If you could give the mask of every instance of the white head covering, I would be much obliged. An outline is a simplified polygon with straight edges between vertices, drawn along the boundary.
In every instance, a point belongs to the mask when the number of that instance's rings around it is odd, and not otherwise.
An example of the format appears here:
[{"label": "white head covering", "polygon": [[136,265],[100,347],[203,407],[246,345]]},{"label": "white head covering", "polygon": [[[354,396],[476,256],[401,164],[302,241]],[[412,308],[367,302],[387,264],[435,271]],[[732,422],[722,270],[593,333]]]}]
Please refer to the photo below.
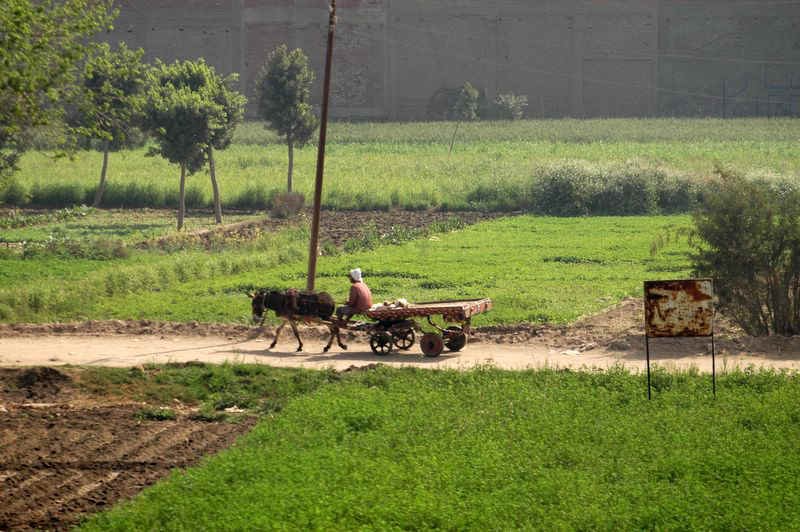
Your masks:
[{"label": "white head covering", "polygon": [[358,282],[362,281],[362,273],[360,268],[356,268],[350,271],[350,277],[354,280]]}]

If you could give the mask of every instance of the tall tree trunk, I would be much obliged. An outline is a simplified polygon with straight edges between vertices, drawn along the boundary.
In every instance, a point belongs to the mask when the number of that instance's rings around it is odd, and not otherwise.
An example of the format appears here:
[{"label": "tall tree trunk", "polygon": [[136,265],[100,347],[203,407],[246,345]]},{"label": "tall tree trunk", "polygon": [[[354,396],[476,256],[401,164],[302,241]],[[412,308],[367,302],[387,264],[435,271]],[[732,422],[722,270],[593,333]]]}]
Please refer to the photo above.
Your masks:
[{"label": "tall tree trunk", "polygon": [[103,146],[103,160],[99,185],[96,191],[93,203],[93,207],[99,207],[106,187],[106,183],[108,163],[110,145],[110,141],[105,140]]},{"label": "tall tree trunk", "polygon": [[180,230],[182,229],[184,224],[185,210],[185,191],[186,169],[186,165],[181,163],[180,191],[179,194],[179,201],[178,220],[177,229]]},{"label": "tall tree trunk", "polygon": [[214,158],[213,149],[210,145],[207,152],[208,156],[210,175],[212,187],[214,210],[216,224],[222,224],[222,216],[221,203],[218,183],[216,179],[215,168],[215,163]]},{"label": "tall tree trunk", "polygon": [[291,193],[292,191],[293,166],[293,158],[294,160],[293,151],[293,141],[290,137],[288,140],[287,138],[289,159],[288,170],[288,178],[287,176],[288,184],[288,192]]}]

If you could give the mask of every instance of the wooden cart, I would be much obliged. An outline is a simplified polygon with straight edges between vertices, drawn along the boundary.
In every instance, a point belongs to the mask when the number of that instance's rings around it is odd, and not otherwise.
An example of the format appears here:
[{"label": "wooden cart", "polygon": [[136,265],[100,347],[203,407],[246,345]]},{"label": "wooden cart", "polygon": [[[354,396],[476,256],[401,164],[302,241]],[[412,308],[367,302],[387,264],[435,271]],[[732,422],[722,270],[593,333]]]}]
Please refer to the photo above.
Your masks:
[{"label": "wooden cart", "polygon": [[[426,318],[427,322],[436,332],[423,333],[418,343],[425,356],[432,357],[439,356],[445,347],[454,352],[461,350],[467,343],[470,332],[471,317],[492,309],[492,301],[488,298],[477,299],[427,302],[409,304],[404,306],[388,305],[374,307],[362,314],[375,321],[347,327],[352,330],[362,330],[369,334],[371,350],[379,355],[387,355],[395,348],[408,351],[414,344],[416,339],[415,331],[422,331],[416,320],[420,318]],[[445,326],[437,325],[431,318],[440,317]]]}]

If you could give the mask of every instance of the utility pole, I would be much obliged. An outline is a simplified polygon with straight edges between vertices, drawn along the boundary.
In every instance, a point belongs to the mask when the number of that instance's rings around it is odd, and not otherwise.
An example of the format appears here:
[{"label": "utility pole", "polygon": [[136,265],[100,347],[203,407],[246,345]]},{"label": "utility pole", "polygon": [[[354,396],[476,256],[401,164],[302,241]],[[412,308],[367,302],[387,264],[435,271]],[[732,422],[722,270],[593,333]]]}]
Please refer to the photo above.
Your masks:
[{"label": "utility pole", "polygon": [[332,55],[336,20],[336,0],[331,0],[329,19],[329,27],[323,88],[320,130],[314,198],[311,231],[309,249],[309,258],[306,290],[312,291],[315,286],[316,266],[318,251],[320,212],[324,168],[326,137],[331,76]]}]

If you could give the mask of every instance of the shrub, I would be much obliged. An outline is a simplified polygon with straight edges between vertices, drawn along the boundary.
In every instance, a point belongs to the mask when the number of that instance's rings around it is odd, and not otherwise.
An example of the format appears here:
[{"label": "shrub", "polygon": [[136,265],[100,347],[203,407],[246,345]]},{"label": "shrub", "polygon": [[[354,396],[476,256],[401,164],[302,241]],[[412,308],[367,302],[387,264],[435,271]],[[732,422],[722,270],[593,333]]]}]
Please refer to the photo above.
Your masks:
[{"label": "shrub", "polygon": [[593,196],[598,188],[597,175],[593,175],[580,165],[568,164],[551,168],[540,167],[535,170],[531,190],[532,201],[535,211],[541,214],[556,216],[582,216],[590,214]]},{"label": "shrub", "polygon": [[623,171],[618,174],[605,175],[601,180],[601,185],[595,192],[590,201],[590,214],[611,215],[632,215],[647,214],[656,212],[657,200],[656,184],[651,175],[647,175],[633,168],[632,171]]},{"label": "shrub", "polygon": [[694,215],[697,235],[701,240],[693,257],[698,274],[714,276],[721,309],[748,333],[754,335],[777,334],[800,334],[800,191],[795,184],[747,180],[737,175],[718,169],[719,178]]},{"label": "shrub", "polygon": [[701,187],[695,182],[688,177],[682,176],[670,176],[663,172],[658,172],[656,182],[656,191],[658,208],[661,213],[670,214],[690,212],[698,206],[701,198]]},{"label": "shrub", "polygon": [[284,192],[276,195],[272,201],[271,216],[278,218],[288,218],[298,214],[303,207],[305,202],[305,199],[303,194],[296,192]]},{"label": "shrub", "polygon": [[500,94],[496,97],[494,102],[495,116],[500,119],[511,120],[519,120],[523,118],[528,104],[528,98],[524,95],[516,95],[513,93]]},{"label": "shrub", "polygon": [[10,177],[0,191],[0,203],[4,203],[8,205],[19,206],[23,206],[28,204],[30,200],[30,194],[23,184],[22,184],[14,177]]},{"label": "shrub", "polygon": [[32,187],[30,203],[38,206],[47,207],[66,207],[85,203],[86,195],[86,190],[79,183],[59,183],[44,185],[37,183]]},{"label": "shrub", "polygon": [[654,214],[661,212],[689,212],[697,202],[700,188],[687,177],[667,175],[663,170],[634,163],[610,166],[591,165],[577,161],[556,166],[537,167],[534,172],[527,202],[536,213],[559,216],[606,215],[631,215]]}]

